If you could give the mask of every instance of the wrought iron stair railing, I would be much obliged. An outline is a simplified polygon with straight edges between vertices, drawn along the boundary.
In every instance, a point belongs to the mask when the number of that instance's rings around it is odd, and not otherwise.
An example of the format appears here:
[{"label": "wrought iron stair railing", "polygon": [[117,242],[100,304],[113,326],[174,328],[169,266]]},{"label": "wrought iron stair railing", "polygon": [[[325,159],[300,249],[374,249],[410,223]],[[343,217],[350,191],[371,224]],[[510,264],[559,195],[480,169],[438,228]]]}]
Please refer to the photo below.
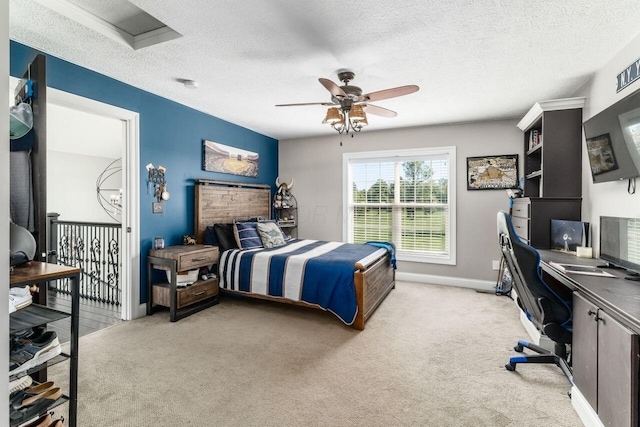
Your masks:
[{"label": "wrought iron stair railing", "polygon": [[[48,244],[47,251],[48,261],[62,265],[82,268],[80,284],[80,297],[90,300],[118,306],[121,304],[121,263],[120,258],[121,236],[121,224],[72,221],[66,221],[58,220],[59,214],[51,212],[48,216]],[[54,283],[50,283],[50,288],[61,293],[70,294],[68,280],[59,280]]]}]

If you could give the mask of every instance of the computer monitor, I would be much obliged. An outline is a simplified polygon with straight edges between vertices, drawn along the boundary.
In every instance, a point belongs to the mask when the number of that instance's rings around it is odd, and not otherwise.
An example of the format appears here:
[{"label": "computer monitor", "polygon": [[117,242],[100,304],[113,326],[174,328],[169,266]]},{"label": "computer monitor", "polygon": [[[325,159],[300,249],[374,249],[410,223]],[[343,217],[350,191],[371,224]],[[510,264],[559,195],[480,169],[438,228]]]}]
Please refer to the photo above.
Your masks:
[{"label": "computer monitor", "polygon": [[577,247],[581,246],[590,247],[589,230],[589,223],[578,221],[561,220],[551,219],[551,250],[553,250],[576,253]]},{"label": "computer monitor", "polygon": [[640,219],[600,216],[600,253],[599,257],[610,264],[628,270],[635,275],[640,275]]}]

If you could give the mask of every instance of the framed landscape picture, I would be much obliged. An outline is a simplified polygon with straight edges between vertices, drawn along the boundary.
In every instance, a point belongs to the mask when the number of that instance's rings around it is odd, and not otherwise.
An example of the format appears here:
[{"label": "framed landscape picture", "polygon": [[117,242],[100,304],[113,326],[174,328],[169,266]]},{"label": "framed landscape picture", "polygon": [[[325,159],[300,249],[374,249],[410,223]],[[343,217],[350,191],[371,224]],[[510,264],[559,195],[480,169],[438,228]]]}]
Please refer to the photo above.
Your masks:
[{"label": "framed landscape picture", "polygon": [[467,190],[474,190],[510,189],[518,187],[518,154],[510,155],[487,156],[477,157],[467,157]]},{"label": "framed landscape picture", "polygon": [[254,177],[258,177],[258,165],[259,157],[258,153],[252,152],[221,144],[211,141],[203,140],[203,170],[207,171]]}]

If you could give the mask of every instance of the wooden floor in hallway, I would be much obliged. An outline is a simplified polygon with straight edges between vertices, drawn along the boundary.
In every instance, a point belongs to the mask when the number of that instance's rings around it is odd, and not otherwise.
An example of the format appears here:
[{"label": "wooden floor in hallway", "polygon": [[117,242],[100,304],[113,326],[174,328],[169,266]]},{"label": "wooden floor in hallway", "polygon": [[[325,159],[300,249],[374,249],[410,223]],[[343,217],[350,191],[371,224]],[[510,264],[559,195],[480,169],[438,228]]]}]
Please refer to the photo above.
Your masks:
[{"label": "wooden floor in hallway", "polygon": [[[80,324],[79,331],[80,337],[114,325],[121,322],[121,307],[82,298],[80,300]],[[47,306],[51,308],[70,313],[71,311],[71,296],[49,289],[47,295]],[[70,341],[70,318],[66,318],[49,324],[47,329],[55,331],[61,343]]]}]

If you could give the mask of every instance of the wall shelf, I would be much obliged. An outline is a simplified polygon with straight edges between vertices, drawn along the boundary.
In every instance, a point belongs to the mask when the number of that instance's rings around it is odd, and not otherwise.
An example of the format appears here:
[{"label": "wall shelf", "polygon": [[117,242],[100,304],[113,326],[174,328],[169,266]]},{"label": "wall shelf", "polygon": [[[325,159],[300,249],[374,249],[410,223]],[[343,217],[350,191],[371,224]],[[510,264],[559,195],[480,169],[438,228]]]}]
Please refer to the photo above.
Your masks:
[{"label": "wall shelf", "polygon": [[526,175],[527,180],[528,179],[530,179],[542,176],[542,171],[540,170],[538,170]]},{"label": "wall shelf", "polygon": [[585,99],[581,97],[536,103],[517,125],[523,132],[523,146],[525,155],[523,160],[524,180],[523,197],[514,201],[512,212],[514,226],[519,227],[518,235],[528,241],[530,245],[540,249],[549,249],[551,244],[550,239],[550,219],[558,219],[579,221],[581,217],[582,137],[582,109]]},{"label": "wall shelf", "polygon": [[582,186],[581,182],[582,172],[582,107],[584,103],[584,98],[572,98],[566,99],[536,103],[520,122],[518,126],[524,133],[524,173],[525,179],[523,191],[525,197],[539,197],[570,198],[581,197]]}]

